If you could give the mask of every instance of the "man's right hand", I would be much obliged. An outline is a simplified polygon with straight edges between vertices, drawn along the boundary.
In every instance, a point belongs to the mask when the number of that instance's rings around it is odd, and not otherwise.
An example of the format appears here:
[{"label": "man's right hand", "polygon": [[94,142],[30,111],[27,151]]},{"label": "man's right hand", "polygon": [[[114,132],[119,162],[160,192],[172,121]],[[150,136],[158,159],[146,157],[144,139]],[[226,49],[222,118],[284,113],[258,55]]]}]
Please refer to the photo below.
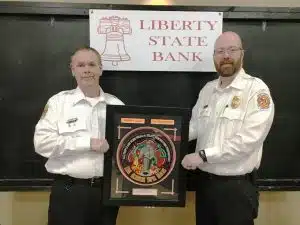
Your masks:
[{"label": "man's right hand", "polygon": [[90,142],[91,150],[94,151],[100,152],[102,153],[106,153],[108,151],[109,147],[109,145],[106,139],[91,138]]}]

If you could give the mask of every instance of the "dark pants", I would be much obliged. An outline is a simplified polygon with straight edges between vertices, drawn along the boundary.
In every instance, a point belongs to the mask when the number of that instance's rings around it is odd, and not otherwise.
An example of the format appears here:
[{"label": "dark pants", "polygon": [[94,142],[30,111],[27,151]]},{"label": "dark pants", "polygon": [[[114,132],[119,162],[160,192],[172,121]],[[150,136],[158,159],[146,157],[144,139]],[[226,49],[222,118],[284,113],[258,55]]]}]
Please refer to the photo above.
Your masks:
[{"label": "dark pants", "polygon": [[102,205],[102,195],[103,179],[96,180],[93,184],[88,180],[73,179],[65,176],[58,176],[53,185],[51,191],[48,216],[48,225],[115,225],[118,212],[118,207],[106,206]]},{"label": "dark pants", "polygon": [[257,217],[259,202],[258,203],[259,193],[253,178],[253,173],[245,176],[234,177],[217,176],[200,171],[196,173],[197,186],[196,193],[196,225],[254,225],[254,219]]}]

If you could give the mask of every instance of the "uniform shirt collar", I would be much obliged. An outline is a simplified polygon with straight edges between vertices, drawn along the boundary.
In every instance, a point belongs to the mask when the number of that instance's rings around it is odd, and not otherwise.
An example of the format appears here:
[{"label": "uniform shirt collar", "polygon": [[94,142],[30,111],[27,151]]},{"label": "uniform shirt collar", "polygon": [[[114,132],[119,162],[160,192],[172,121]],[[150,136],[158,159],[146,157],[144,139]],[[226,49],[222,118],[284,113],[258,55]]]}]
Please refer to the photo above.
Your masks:
[{"label": "uniform shirt collar", "polygon": [[[74,91],[73,99],[72,104],[74,105],[81,101],[85,101],[86,99],[86,97],[79,87],[77,87]],[[100,86],[100,92],[99,101],[102,102],[106,103],[105,93],[104,92]]]},{"label": "uniform shirt collar", "polygon": [[[243,78],[245,75],[246,74],[243,68],[241,68],[235,76],[235,77],[231,83],[224,89],[226,89],[231,87],[236,89],[241,90],[245,87],[245,80]],[[220,90],[219,84],[220,82],[220,77],[217,81],[216,86],[216,90]]]}]

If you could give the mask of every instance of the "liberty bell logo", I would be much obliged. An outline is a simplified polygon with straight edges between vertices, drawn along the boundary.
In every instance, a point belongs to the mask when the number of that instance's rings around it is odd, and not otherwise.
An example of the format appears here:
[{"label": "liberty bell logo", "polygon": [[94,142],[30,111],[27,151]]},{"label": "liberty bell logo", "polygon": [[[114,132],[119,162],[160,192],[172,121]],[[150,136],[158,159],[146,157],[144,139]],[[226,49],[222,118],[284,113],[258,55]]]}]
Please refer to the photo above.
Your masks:
[{"label": "liberty bell logo", "polygon": [[130,22],[127,18],[123,18],[116,16],[112,16],[108,17],[101,17],[99,25],[97,29],[98,34],[106,34],[105,47],[101,55],[103,61],[111,61],[113,66],[117,66],[119,62],[124,61],[128,61],[131,59],[128,53],[126,52],[124,40],[124,35],[133,33],[131,27]]}]

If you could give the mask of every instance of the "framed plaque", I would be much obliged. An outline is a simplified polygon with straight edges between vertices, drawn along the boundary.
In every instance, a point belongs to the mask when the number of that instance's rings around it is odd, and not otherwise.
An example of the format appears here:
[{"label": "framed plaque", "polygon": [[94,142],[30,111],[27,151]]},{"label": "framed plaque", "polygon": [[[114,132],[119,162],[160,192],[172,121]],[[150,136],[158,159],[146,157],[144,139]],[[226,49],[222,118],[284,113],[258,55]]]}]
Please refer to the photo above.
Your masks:
[{"label": "framed plaque", "polygon": [[181,165],[182,158],[187,154],[190,113],[190,109],[158,107],[134,106],[120,106],[108,105],[106,116],[106,138],[110,146],[109,151],[104,154],[105,159],[104,174],[104,183],[103,198],[104,204],[110,205],[153,206],[173,206],[181,207],[185,206],[186,176],[185,171]]}]

